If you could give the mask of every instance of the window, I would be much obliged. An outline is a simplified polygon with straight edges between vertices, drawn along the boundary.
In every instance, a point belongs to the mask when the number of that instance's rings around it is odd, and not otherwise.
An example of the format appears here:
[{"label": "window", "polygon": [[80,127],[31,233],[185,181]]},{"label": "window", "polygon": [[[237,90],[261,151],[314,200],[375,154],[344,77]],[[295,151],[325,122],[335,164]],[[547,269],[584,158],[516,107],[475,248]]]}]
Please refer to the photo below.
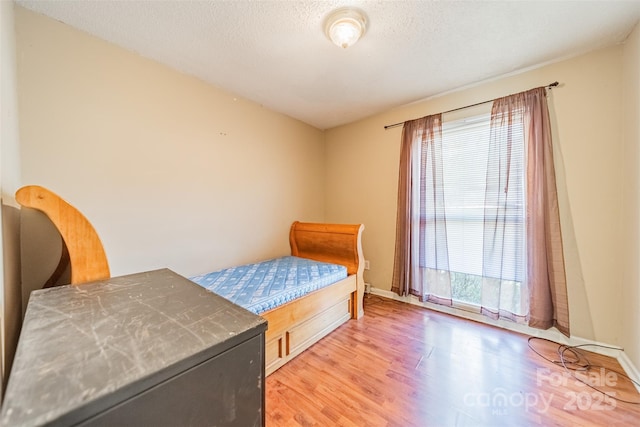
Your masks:
[{"label": "window", "polygon": [[[487,196],[487,171],[496,167],[495,162],[505,161],[504,156],[493,156],[490,160],[490,114],[444,122],[442,126],[442,180],[436,184],[441,187],[444,205],[440,212],[444,213],[451,294],[453,304],[461,307],[478,309],[482,304],[483,283],[500,280],[501,290],[501,305],[512,307],[515,313],[522,313],[525,254],[524,154],[524,136],[522,126],[516,126],[512,134],[510,182],[504,184],[510,186],[510,198],[501,201],[503,205],[499,206],[497,201]],[[492,221],[498,230],[506,248],[506,256],[494,256],[484,250],[485,240],[496,236],[485,236],[485,224]],[[421,228],[428,227],[434,216],[426,213],[420,219]],[[421,261],[424,267],[434,269],[435,265],[423,257]],[[490,214],[499,211],[499,216]]]},{"label": "window", "polygon": [[565,334],[569,333],[566,281],[553,158],[551,131],[545,86],[493,100],[490,114],[459,120],[449,119],[443,124],[443,112],[404,122],[401,142],[394,266],[391,290],[401,295],[413,295],[423,301],[474,308],[492,319],[509,319],[545,329],[554,325]]}]

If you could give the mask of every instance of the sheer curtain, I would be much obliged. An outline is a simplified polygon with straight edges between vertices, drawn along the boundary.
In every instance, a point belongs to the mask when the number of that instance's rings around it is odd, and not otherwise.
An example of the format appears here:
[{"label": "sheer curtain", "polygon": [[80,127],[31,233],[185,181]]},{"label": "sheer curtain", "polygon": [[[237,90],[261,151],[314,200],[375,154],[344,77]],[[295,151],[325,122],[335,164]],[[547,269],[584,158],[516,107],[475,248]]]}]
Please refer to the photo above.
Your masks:
[{"label": "sheer curtain", "polygon": [[506,318],[524,323],[529,313],[529,301],[528,286],[525,275],[526,206],[525,195],[525,133],[524,129],[525,117],[524,94],[497,99],[493,102],[490,120],[489,147],[486,174],[484,209],[481,300],[481,312],[491,318]]},{"label": "sheer curtain", "polygon": [[[530,326],[545,329],[555,326],[568,337],[570,333],[566,280],[553,157],[550,123],[545,88],[538,88],[495,100],[492,109],[490,158],[500,167],[488,169],[485,206],[485,229],[483,269],[482,312],[492,317],[527,318]],[[526,228],[524,245],[509,238],[509,222],[520,215],[515,195],[524,190],[526,196],[524,217]],[[512,156],[514,135],[523,132],[526,164],[525,181],[522,186],[519,179],[521,175],[516,157]],[[524,275],[526,291],[520,294],[520,304],[512,300],[514,271],[516,276]],[[525,247],[526,261],[526,272],[516,272],[516,266],[511,264],[513,252]]]},{"label": "sheer curtain", "polygon": [[445,304],[451,304],[451,292],[443,185],[442,142],[442,115],[439,114],[405,122],[402,134],[399,182],[395,257],[392,284],[392,291],[402,295],[415,295],[422,301],[428,300]]},{"label": "sheer curtain", "polygon": [[529,285],[529,325],[541,329],[547,329],[553,326],[569,337],[570,330],[565,268],[553,155],[550,121],[545,88],[537,88],[515,96],[523,98],[525,113],[525,134],[527,150],[527,169],[526,173],[527,199],[527,281]]},{"label": "sheer curtain", "polygon": [[[489,153],[484,208],[481,298],[480,311],[491,318],[507,318],[544,329],[555,326],[563,333],[569,334],[568,303],[551,141],[550,124],[544,87],[494,100],[491,116]],[[400,295],[414,295],[421,299],[451,305],[452,300],[442,162],[442,115],[436,115],[406,122],[403,129],[399,178],[396,241],[392,290]]]}]

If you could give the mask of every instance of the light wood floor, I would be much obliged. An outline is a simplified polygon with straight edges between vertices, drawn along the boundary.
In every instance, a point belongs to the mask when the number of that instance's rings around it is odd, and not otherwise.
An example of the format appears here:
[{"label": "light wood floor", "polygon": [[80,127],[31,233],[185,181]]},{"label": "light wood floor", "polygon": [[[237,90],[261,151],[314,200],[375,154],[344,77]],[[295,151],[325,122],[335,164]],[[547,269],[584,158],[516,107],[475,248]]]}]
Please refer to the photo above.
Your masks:
[{"label": "light wood floor", "polygon": [[[527,336],[375,296],[365,298],[365,317],[359,320],[351,320],[266,379],[266,418],[268,427],[299,426],[448,426],[598,425],[619,426],[640,425],[640,406],[613,400],[584,385],[565,373],[565,369],[543,360],[528,347]],[[593,384],[600,385],[619,398],[640,402],[640,397],[631,383],[613,372],[594,369],[589,378]],[[593,354],[588,356],[592,365],[603,365],[622,372],[617,360]],[[531,344],[548,357],[557,359],[556,348],[544,342],[536,341]]]}]

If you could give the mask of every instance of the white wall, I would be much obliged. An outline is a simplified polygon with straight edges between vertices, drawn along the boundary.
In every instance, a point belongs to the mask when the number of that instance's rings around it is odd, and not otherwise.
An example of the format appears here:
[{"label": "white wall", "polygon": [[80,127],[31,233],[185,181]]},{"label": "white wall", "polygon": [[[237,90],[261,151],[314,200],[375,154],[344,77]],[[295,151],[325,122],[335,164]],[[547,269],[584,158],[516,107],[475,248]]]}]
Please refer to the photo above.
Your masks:
[{"label": "white wall", "polygon": [[0,292],[0,333],[2,384],[6,383],[17,341],[21,321],[19,245],[19,215],[16,205],[14,194],[20,183],[20,172],[19,141],[17,107],[15,42],[14,31],[14,4],[9,1],[0,1],[0,133],[0,193],[2,198],[0,215],[2,224],[2,239],[0,243],[0,250],[2,257],[0,263],[0,278],[2,285]]},{"label": "white wall", "polygon": [[[324,135],[319,130],[241,98],[33,12],[16,7],[19,102],[23,183],[46,186],[77,207],[92,223],[103,241],[113,276],[165,267],[187,276],[227,266],[289,253],[288,230],[293,220],[324,221]],[[36,264],[23,258],[23,270],[28,273]]]},{"label": "white wall", "polygon": [[624,126],[623,201],[622,211],[623,215],[622,222],[624,229],[625,240],[619,251],[625,263],[623,272],[620,308],[622,316],[622,336],[621,345],[625,348],[625,352],[636,367],[640,368],[640,23],[635,29],[626,42],[623,49],[623,83],[625,89],[623,95]]},{"label": "white wall", "polygon": [[390,290],[393,265],[398,169],[401,127],[383,130],[386,125],[464,106],[559,81],[562,85],[551,92],[550,101],[562,228],[564,239],[572,335],[615,344],[621,343],[621,326],[620,301],[623,263],[619,251],[627,237],[621,226],[623,145],[622,132],[622,96],[624,88],[621,79],[623,47],[615,46],[515,75],[497,79],[390,111],[326,132],[327,154],[326,184],[327,190],[327,221],[362,222],[367,227],[363,237],[365,257],[371,261],[371,269],[365,272],[365,280],[375,288]]}]

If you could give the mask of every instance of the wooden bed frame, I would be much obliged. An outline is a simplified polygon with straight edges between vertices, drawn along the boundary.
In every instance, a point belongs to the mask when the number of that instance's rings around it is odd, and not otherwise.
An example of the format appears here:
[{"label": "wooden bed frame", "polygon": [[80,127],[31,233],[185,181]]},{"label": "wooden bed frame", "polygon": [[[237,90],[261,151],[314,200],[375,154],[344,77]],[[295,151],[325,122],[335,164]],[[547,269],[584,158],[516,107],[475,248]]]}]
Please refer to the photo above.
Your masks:
[{"label": "wooden bed frame", "polygon": [[270,374],[345,322],[350,318],[357,319],[363,316],[364,281],[363,277],[364,265],[361,242],[361,236],[364,229],[364,225],[324,224],[293,222],[290,232],[291,255],[325,262],[346,265],[348,277],[340,281],[264,313],[261,315],[269,322],[265,341],[266,355],[266,375]]},{"label": "wooden bed frame", "polygon": [[[351,318],[357,319],[363,316],[364,281],[363,277],[364,263],[361,240],[364,225],[325,224],[294,222],[290,230],[291,255],[315,260],[340,264],[347,267],[347,278],[262,314],[268,322],[265,343],[266,355],[265,369],[267,376]],[[39,210],[46,214],[58,229],[67,249],[63,251],[60,263],[46,284],[55,283],[68,262],[71,268],[71,284],[75,285],[110,278],[110,272],[105,252],[96,231],[86,218],[76,209],[54,193],[40,186],[26,186],[16,192],[16,199],[22,206]]]}]

